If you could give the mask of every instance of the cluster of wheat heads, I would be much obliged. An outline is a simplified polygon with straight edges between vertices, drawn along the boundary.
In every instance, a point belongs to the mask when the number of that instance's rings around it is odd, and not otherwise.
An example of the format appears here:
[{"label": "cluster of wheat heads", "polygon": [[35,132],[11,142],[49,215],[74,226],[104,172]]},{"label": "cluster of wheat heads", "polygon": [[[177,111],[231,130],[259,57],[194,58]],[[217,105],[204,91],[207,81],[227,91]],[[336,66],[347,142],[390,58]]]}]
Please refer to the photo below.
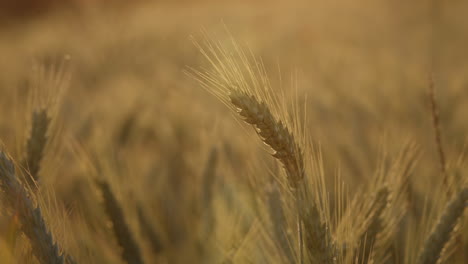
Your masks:
[{"label": "cluster of wheat heads", "polygon": [[[231,37],[226,44],[215,41],[208,37],[202,42],[194,41],[208,63],[209,68],[202,70],[191,70],[191,74],[197,79],[206,90],[213,94],[242,118],[245,122],[253,127],[261,141],[269,147],[272,155],[283,167],[283,178],[281,172],[273,176],[267,188],[263,185],[256,188],[259,196],[263,192],[267,193],[260,203],[267,212],[263,214],[259,212],[260,221],[264,222],[267,236],[273,246],[262,248],[267,250],[266,256],[274,256],[266,262],[285,263],[415,263],[421,264],[436,263],[446,260],[455,237],[460,230],[458,226],[468,203],[467,197],[468,187],[463,177],[453,181],[458,190],[447,201],[444,209],[437,212],[439,218],[427,236],[422,232],[411,233],[422,241],[420,246],[406,245],[402,247],[399,243],[411,243],[404,231],[408,215],[408,198],[411,192],[408,187],[408,180],[417,159],[417,148],[413,143],[403,144],[401,153],[390,166],[381,164],[373,180],[364,187],[348,202],[344,193],[346,188],[338,185],[334,190],[327,190],[321,159],[320,151],[314,151],[301,124],[304,120],[300,116],[297,104],[289,112],[281,90],[273,90],[262,62],[250,53],[246,53]],[[446,185],[440,192],[442,194],[448,190]]]}]

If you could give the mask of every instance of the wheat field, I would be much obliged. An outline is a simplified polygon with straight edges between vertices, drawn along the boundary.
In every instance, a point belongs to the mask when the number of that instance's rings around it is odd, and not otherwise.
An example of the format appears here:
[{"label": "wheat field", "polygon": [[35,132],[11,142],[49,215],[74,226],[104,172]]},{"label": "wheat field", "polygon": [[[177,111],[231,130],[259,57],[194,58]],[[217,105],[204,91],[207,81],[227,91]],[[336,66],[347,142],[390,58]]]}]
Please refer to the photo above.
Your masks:
[{"label": "wheat field", "polygon": [[468,263],[468,166],[468,1],[412,1],[356,0],[230,1],[139,1],[133,5],[101,1],[70,1],[71,5],[53,6],[54,1],[37,1],[29,11],[27,3],[0,13],[0,263],[322,263],[391,264]]}]

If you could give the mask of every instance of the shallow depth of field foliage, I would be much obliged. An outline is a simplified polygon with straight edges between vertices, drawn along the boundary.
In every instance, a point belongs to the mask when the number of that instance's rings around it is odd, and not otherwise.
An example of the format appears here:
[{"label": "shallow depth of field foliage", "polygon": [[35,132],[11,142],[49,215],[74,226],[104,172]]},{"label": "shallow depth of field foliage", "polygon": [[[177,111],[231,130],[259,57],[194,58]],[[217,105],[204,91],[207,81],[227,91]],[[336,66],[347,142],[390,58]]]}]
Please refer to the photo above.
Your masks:
[{"label": "shallow depth of field foliage", "polygon": [[414,263],[468,263],[468,230],[466,212],[468,193],[468,1],[337,0],[325,1],[191,1],[142,1],[137,4],[114,5],[100,1],[74,1],[68,6],[49,6],[26,13],[28,4],[0,15],[0,263]]}]

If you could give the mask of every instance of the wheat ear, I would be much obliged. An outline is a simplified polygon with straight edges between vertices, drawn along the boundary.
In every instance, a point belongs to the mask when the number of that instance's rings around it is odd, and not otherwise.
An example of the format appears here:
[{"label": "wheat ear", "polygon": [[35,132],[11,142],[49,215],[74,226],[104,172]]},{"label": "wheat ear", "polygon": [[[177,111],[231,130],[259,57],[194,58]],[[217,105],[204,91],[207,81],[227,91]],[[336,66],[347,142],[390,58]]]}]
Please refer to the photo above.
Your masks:
[{"label": "wheat ear", "polygon": [[206,72],[194,70],[195,76],[206,89],[235,110],[243,117],[245,122],[253,126],[256,130],[262,141],[274,151],[273,155],[284,167],[287,177],[288,185],[293,191],[297,202],[298,218],[298,229],[300,264],[304,261],[302,254],[304,242],[310,258],[324,260],[318,263],[333,263],[336,259],[336,252],[330,229],[322,219],[322,214],[314,199],[308,200],[303,192],[307,192],[306,187],[302,184],[305,174],[304,155],[301,143],[294,132],[300,132],[299,128],[294,126],[294,122],[284,122],[289,120],[280,99],[274,94],[262,63],[253,57],[247,56],[233,39],[232,44],[233,52],[225,50],[220,43],[208,40],[207,47],[203,47],[196,42],[195,44],[211,65],[214,70]]},{"label": "wheat ear", "polygon": [[27,119],[30,123],[30,128],[26,139],[23,159],[21,162],[22,167],[27,171],[26,180],[28,187],[34,191],[38,188],[37,181],[40,180],[39,173],[43,166],[42,161],[45,157],[46,153],[46,148],[52,148],[57,147],[57,141],[55,137],[58,136],[59,128],[57,124],[57,115],[62,102],[64,93],[68,86],[71,75],[70,69],[68,66],[68,56],[51,63],[34,63],[33,71],[30,80],[30,87],[26,114],[29,115]]},{"label": "wheat ear", "polygon": [[[232,104],[238,108],[239,113],[244,119],[248,123],[256,127],[259,135],[265,144],[269,145],[276,152],[272,155],[283,164],[288,177],[289,184],[295,192],[298,205],[298,212],[300,220],[299,227],[299,237],[303,235],[309,255],[313,258],[319,260],[319,263],[335,263],[337,252],[329,229],[322,219],[319,209],[314,202],[307,200],[305,196],[300,195],[298,188],[301,180],[304,176],[304,164],[302,152],[295,140],[293,136],[282,122],[275,120],[266,103],[260,103],[254,96],[250,96],[245,93],[233,90],[230,95]],[[304,226],[304,230],[302,230],[302,222]]]},{"label": "wheat ear", "polygon": [[337,263],[338,252],[330,230],[329,226],[326,222],[322,221],[322,217],[318,208],[313,202],[302,199],[303,201],[297,205],[301,206],[299,209],[299,214],[304,226],[304,240],[308,256],[314,260],[314,263],[323,263],[328,264]]},{"label": "wheat ear", "polygon": [[96,180],[96,184],[99,188],[102,193],[104,201],[104,205],[106,213],[112,223],[113,230],[116,236],[118,244],[122,249],[122,258],[129,264],[140,264],[144,263],[141,255],[139,247],[134,239],[130,229],[125,220],[123,211],[113,193],[109,185],[106,181],[102,180]]},{"label": "wheat ear", "polygon": [[272,155],[282,163],[288,176],[288,180],[291,187],[297,188],[299,181],[303,178],[304,172],[304,165],[301,148],[299,147],[291,133],[281,120],[276,120],[273,116],[265,102],[259,102],[253,95],[249,95],[244,92],[233,90],[229,96],[233,105],[239,109],[239,114],[244,117],[244,121],[256,127],[257,131],[263,142],[272,148],[276,152]]},{"label": "wheat ear", "polygon": [[463,215],[464,211],[468,204],[468,187],[464,187],[456,196],[446,207],[442,215],[434,229],[430,235],[427,239],[419,256],[417,262],[419,264],[435,264],[439,260],[442,251],[447,242],[449,241],[453,230],[457,223],[459,218]]},{"label": "wheat ear", "polygon": [[26,177],[26,180],[29,186],[34,189],[36,188],[36,183],[38,180],[38,176],[40,168],[40,164],[43,158],[45,150],[46,145],[48,140],[47,135],[48,130],[51,119],[49,117],[46,109],[41,109],[43,110],[33,111],[32,116],[32,125],[30,135],[27,140],[26,147],[26,156],[23,162],[23,166],[28,169],[29,173],[29,177]]},{"label": "wheat ear", "polygon": [[4,153],[0,151],[0,188],[3,193],[3,199],[7,207],[14,212],[18,218],[20,223],[20,229],[30,241],[33,253],[39,262],[45,264],[51,264],[74,263],[71,257],[63,256],[60,252],[59,246],[55,243],[51,234],[45,222],[40,208],[35,206],[26,188],[20,182],[16,176],[14,164]]},{"label": "wheat ear", "polygon": [[270,218],[273,225],[273,229],[274,235],[278,245],[284,253],[286,258],[290,264],[295,262],[294,254],[292,250],[290,241],[287,232],[286,228],[287,221],[285,213],[283,209],[283,203],[282,203],[280,191],[278,190],[278,186],[272,184],[271,188],[268,190],[267,197],[267,206]]}]

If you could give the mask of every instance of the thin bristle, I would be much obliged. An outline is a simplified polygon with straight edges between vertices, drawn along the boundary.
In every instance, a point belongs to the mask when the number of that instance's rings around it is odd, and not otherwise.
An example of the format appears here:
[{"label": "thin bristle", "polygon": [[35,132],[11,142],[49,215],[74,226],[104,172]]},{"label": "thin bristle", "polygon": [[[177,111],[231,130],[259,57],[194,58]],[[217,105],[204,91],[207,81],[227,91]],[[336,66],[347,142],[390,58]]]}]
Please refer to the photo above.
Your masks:
[{"label": "thin bristle", "polygon": [[118,244],[122,249],[122,258],[129,264],[140,264],[144,263],[138,246],[132,235],[131,231],[124,218],[124,214],[109,185],[106,181],[102,180],[96,180],[96,183],[102,193],[104,200],[105,211],[109,218],[112,223],[113,230],[117,239]]},{"label": "thin bristle", "polygon": [[465,187],[462,191],[460,191],[457,195],[446,207],[443,214],[432,232],[425,242],[422,250],[418,258],[417,263],[422,264],[434,264],[438,261],[441,256],[442,251],[446,244],[451,238],[452,232],[457,223],[459,218],[463,215],[464,211],[468,204],[468,188]]},{"label": "thin bristle", "polygon": [[58,244],[55,243],[44,219],[40,208],[35,206],[26,188],[20,182],[16,176],[15,172],[15,168],[12,161],[2,152],[0,152],[0,188],[3,193],[3,199],[6,205],[18,218],[20,225],[20,229],[30,241],[33,253],[40,263],[48,264],[52,263],[57,264],[66,263],[65,260],[69,263],[73,263],[72,259],[61,254]]}]

